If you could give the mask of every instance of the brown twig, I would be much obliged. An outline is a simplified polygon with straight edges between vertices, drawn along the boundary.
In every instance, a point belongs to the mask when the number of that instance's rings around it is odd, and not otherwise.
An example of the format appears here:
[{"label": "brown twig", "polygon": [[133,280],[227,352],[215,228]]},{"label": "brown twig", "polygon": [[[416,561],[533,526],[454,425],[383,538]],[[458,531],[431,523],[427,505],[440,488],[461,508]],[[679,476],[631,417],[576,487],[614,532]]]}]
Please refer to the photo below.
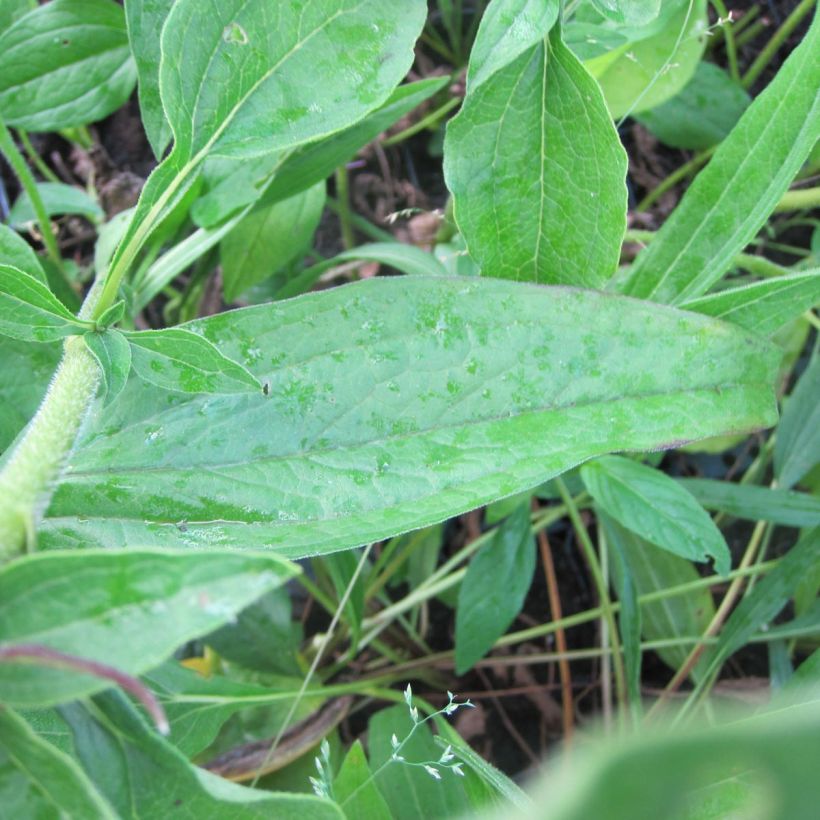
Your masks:
[{"label": "brown twig", "polygon": [[[562,611],[560,597],[552,554],[546,531],[541,529],[537,536],[538,545],[543,565],[549,600],[551,620],[556,621],[562,619]],[[564,737],[567,744],[571,741],[574,729],[574,710],[572,684],[570,665],[565,656],[558,663],[562,695],[562,709]],[[556,647],[560,653],[565,653],[567,649],[566,635],[564,629],[558,629],[555,634]],[[533,503],[534,510],[538,507],[538,502],[534,498]]]}]

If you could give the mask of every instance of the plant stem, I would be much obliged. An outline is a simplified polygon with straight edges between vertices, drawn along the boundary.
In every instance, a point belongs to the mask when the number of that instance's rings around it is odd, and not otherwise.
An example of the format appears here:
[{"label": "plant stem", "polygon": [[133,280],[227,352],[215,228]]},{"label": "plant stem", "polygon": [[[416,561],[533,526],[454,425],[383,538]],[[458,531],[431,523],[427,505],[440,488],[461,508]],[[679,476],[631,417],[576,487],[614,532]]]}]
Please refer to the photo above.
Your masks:
[{"label": "plant stem", "polygon": [[44,509],[55,477],[69,453],[97,386],[99,375],[99,367],[80,337],[72,337],[65,342],[64,355],[41,405],[12,454],[0,473],[0,563],[22,552],[27,542],[32,539],[35,511]]},{"label": "plant stem", "polygon": [[713,6],[721,19],[725,21],[720,27],[725,41],[727,59],[729,64],[730,74],[734,81],[740,82],[740,74],[738,65],[736,45],[734,37],[733,22],[730,14],[727,10],[725,3],[721,0],[710,0]]},{"label": "plant stem", "polygon": [[584,554],[599,596],[601,613],[607,624],[614,655],[614,667],[616,690],[619,702],[623,707],[626,703],[625,672],[620,647],[619,635],[608,588],[594,547],[574,500],[568,491],[561,477],[555,479],[555,485],[565,506]]},{"label": "plant stem", "polygon": [[744,88],[749,89],[768,65],[776,53],[797,26],[810,11],[815,4],[815,0],[802,0],[777,30],[755,60],[742,78],[742,84]]},{"label": "plant stem", "polygon": [[28,196],[35,212],[47,254],[60,272],[64,272],[63,263],[45,206],[37,188],[36,182],[24,158],[18,149],[4,121],[0,115],[0,151],[5,156]]},{"label": "plant stem", "polygon": [[442,105],[415,123],[398,133],[393,135],[382,142],[382,146],[390,146],[398,143],[412,136],[421,131],[434,125],[451,110],[459,105],[461,101],[459,98],[455,97],[448,100]]},{"label": "plant stem", "polygon": [[814,188],[796,189],[787,191],[775,207],[774,212],[778,212],[816,208],[820,207],[820,187],[812,187]]},{"label": "plant stem", "polygon": [[48,167],[34,148],[29,139],[27,132],[21,129],[17,129],[17,134],[30,160],[44,178],[52,182],[57,183],[61,182],[54,172]]},{"label": "plant stem", "polygon": [[696,171],[707,162],[715,151],[717,146],[715,146],[698,153],[689,161],[677,169],[663,180],[639,202],[636,209],[639,213],[645,211],[666,192],[688,176]]},{"label": "plant stem", "polygon": [[335,181],[338,206],[337,214],[339,218],[343,246],[345,250],[351,250],[355,245],[355,237],[352,223],[350,217],[351,213],[349,199],[349,177],[346,165],[341,165],[336,168],[335,175]]}]

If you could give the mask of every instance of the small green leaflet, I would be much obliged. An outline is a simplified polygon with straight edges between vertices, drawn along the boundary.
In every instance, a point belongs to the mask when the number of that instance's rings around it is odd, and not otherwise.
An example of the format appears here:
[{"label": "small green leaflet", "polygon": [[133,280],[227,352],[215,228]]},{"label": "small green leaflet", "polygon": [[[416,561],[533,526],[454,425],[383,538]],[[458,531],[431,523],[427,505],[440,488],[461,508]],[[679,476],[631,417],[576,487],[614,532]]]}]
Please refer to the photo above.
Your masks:
[{"label": "small green leaflet", "polygon": [[46,276],[36,255],[30,245],[15,231],[4,224],[0,224],[0,262],[10,265],[23,271],[44,284],[47,284]]},{"label": "small green leaflet", "polygon": [[716,571],[724,576],[731,569],[731,557],[724,538],[707,513],[681,485],[659,470],[621,456],[605,456],[581,467],[581,476],[589,492],[602,509],[625,527],[657,546],[682,557],[697,561],[704,561],[710,557],[714,560]]},{"label": "small green leaflet", "polygon": [[209,341],[198,334],[179,328],[128,332],[123,334],[131,346],[131,365],[141,378],[161,388],[188,393],[203,393],[226,394],[261,391],[262,387],[259,381],[243,366],[225,356]]},{"label": "small green leaflet", "polygon": [[[50,216],[68,214],[74,214],[81,215],[96,223],[102,221],[105,215],[100,205],[83,190],[74,186],[58,183],[44,182],[37,184],[37,190],[43,202],[46,212]],[[9,221],[11,225],[19,228],[30,222],[35,222],[37,218],[28,193],[24,192],[15,202],[9,214]]]},{"label": "small green leaflet", "polygon": [[83,333],[92,327],[91,323],[79,320],[53,295],[46,285],[26,272],[6,264],[0,264],[0,334],[24,341],[48,342]]},{"label": "small green leaflet", "polygon": [[125,386],[131,367],[131,347],[123,334],[116,330],[108,330],[103,332],[94,332],[86,333],[83,338],[88,348],[99,364],[102,375],[101,383],[102,389],[103,405],[107,406],[119,395]]}]

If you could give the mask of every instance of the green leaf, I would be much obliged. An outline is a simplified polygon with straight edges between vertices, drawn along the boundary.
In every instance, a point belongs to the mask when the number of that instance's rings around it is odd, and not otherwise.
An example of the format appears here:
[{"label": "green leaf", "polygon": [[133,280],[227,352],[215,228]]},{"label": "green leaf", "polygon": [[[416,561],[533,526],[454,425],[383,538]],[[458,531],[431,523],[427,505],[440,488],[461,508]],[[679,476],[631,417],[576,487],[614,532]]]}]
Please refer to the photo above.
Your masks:
[{"label": "green leaf", "polygon": [[558,17],[559,3],[555,0],[493,0],[484,12],[470,55],[467,80],[471,92],[482,82],[520,56],[523,52],[540,43],[552,28]]},{"label": "green leaf", "polygon": [[57,344],[40,344],[21,341],[0,335],[0,407],[0,452],[4,451],[34,414],[39,406],[47,387],[60,359],[61,347]]},{"label": "green leaf", "polygon": [[77,818],[99,818],[103,820],[117,820],[117,816],[76,762],[50,743],[38,737],[24,719],[8,708],[2,708],[0,712],[0,791],[3,795],[3,815],[9,817],[49,817],[56,809],[60,817]]},{"label": "green leaf", "polygon": [[265,195],[221,242],[220,252],[226,301],[231,302],[254,285],[278,273],[303,254],[310,245],[322,214],[326,199],[325,184],[324,180],[313,187],[284,200],[269,203]]},{"label": "green leaf", "polygon": [[[356,572],[361,556],[354,551],[345,551],[326,556],[322,564],[329,575],[336,593],[337,600],[341,601]],[[362,623],[365,612],[365,577],[361,574],[355,581],[344,607],[345,621],[351,633],[353,651],[355,652],[361,635]]]},{"label": "green leaf", "polygon": [[[469,816],[471,806],[460,778],[452,772],[441,771],[442,782],[437,781],[423,769],[394,761],[381,768],[391,759],[393,752],[391,737],[395,734],[400,741],[407,737],[413,725],[406,706],[398,705],[380,711],[371,717],[368,729],[368,747],[371,769],[378,773],[375,778],[376,785],[387,802],[395,820],[416,820],[420,817],[439,818]],[[440,758],[441,752],[436,745],[427,726],[423,725],[418,728],[400,753],[410,762],[434,761]]]},{"label": "green leaf", "polygon": [[535,545],[531,531],[528,504],[521,504],[514,513],[497,528],[492,537],[471,560],[459,591],[455,631],[455,657],[457,674],[462,675],[489,652],[496,640],[502,637],[519,613],[531,585],[535,568]]},{"label": "green leaf", "polygon": [[659,16],[661,8],[661,0],[591,0],[598,11],[608,19],[616,23],[631,26],[641,26],[650,23]]},{"label": "green leaf", "polygon": [[[202,553],[132,549],[128,551],[56,551],[24,557],[0,568],[0,642],[7,644],[39,644],[79,658],[105,663],[129,674],[139,674],[160,664],[181,644],[221,626],[259,596],[295,575],[296,568],[273,555],[211,551]],[[0,663],[0,698],[7,704],[32,707],[50,705],[99,691],[111,685],[109,681],[79,673],[27,663]]]},{"label": "green leaf", "polygon": [[333,783],[333,797],[349,818],[367,818],[367,820],[393,820],[388,806],[372,778],[372,774],[360,741],[356,740],[351,746]]},{"label": "green leaf", "polygon": [[79,320],[62,304],[40,280],[10,265],[0,264],[0,334],[24,341],[45,342],[55,341],[68,336],[81,334],[88,329],[88,323]]},{"label": "green leaf", "polygon": [[[803,705],[793,705],[732,723],[721,721],[715,725],[669,729],[666,725],[623,736],[596,739],[574,754],[569,775],[566,763],[558,760],[532,788],[536,811],[517,816],[531,820],[589,820],[594,817],[609,820],[652,820],[672,816],[694,820],[726,820],[730,817],[763,817],[780,820],[814,817],[820,796],[820,781],[816,773],[816,746],[820,723],[820,706],[815,698]],[[716,802],[717,813],[708,813],[710,797]],[[736,793],[726,794],[726,786],[738,785]]]},{"label": "green leaf", "polygon": [[625,229],[626,207],[626,156],[602,99],[599,88],[553,29],[548,38],[531,48],[468,93],[460,114],[449,123],[445,143],[444,174],[454,199],[456,220],[472,257],[480,264],[483,276],[599,287],[615,272]]},{"label": "green leaf", "polygon": [[774,449],[774,470],[779,486],[788,489],[798,483],[820,460],[820,373],[820,355],[815,354],[809,366],[802,376],[785,404]]},{"label": "green leaf", "polygon": [[54,0],[36,8],[18,20],[0,36],[0,113],[7,124],[33,131],[53,131],[94,122],[113,112],[125,102],[133,89],[136,77],[134,65],[130,55],[123,11],[120,6],[110,0]]},{"label": "green leaf", "polygon": [[[413,45],[425,19],[426,2],[406,0],[399,15],[379,0],[333,0],[307,5],[290,0],[272,5],[266,0],[224,0],[204,13],[200,0],[178,0],[171,10],[162,32],[160,82],[163,104],[175,137],[175,151],[188,159],[213,148],[222,155],[247,156],[291,147],[344,128],[381,104],[406,73],[413,60]],[[196,31],[196,37],[178,36],[185,31]],[[319,75],[323,82],[312,82]]]},{"label": "green leaf", "polygon": [[0,224],[0,262],[21,270],[44,284],[47,284],[46,276],[38,259],[30,245],[15,231],[3,224]]},{"label": "green leaf", "polygon": [[705,479],[678,479],[678,482],[706,508],[713,511],[723,511],[735,517],[753,521],[764,520],[789,527],[803,527],[820,525],[820,498],[804,493],[791,492],[784,490]]},{"label": "green leaf", "polygon": [[780,328],[820,302],[820,268],[809,271],[792,274],[722,291],[685,302],[683,308],[730,321],[762,336],[770,336]]},{"label": "green leaf", "polygon": [[86,708],[78,704],[62,707],[61,713],[73,730],[76,754],[88,774],[123,818],[163,818],[180,814],[204,820],[265,820],[296,817],[306,820],[344,820],[342,813],[333,803],[308,795],[280,794],[246,788],[222,779],[188,762],[182,754],[148,728],[136,711],[116,692],[97,697],[92,707]]},{"label": "green leaf", "polygon": [[44,543],[263,546],[300,556],[356,546],[430,524],[537,485],[587,459],[609,452],[677,446],[681,441],[758,428],[775,422],[773,385],[780,354],[772,345],[728,324],[689,313],[605,294],[477,278],[396,277],[370,280],[286,301],[221,314],[188,325],[269,385],[269,395],[203,396],[170,395],[130,380],[120,400],[87,423],[38,535]]},{"label": "green leaf", "polygon": [[623,649],[629,701],[633,711],[639,710],[641,701],[641,678],[642,656],[640,644],[641,634],[641,616],[636,585],[621,540],[623,530],[604,513],[598,510],[597,514],[609,538],[610,554],[616,569],[613,575],[613,583],[620,605],[618,620],[618,627]]},{"label": "green leaf", "polygon": [[[691,562],[665,551],[661,551],[623,527],[613,519],[605,516],[604,521],[608,538],[615,542],[630,572],[637,594],[641,596],[693,582],[700,577]],[[641,605],[641,631],[646,640],[664,640],[672,638],[686,638],[704,633],[716,610],[709,590],[702,588]],[[687,647],[669,647],[655,651],[671,669],[678,669],[688,656]],[[613,574],[617,575],[621,563],[613,562]],[[697,668],[693,674],[697,677]]]},{"label": "green leaf", "polygon": [[140,110],[146,134],[155,156],[160,160],[171,139],[171,129],[164,112],[160,95],[159,76],[161,53],[160,45],[162,28],[175,0],[124,0],[129,42],[136,64]]},{"label": "green leaf", "polygon": [[702,562],[712,557],[717,572],[723,576],[731,569],[731,555],[721,532],[697,501],[677,482],[659,470],[630,459],[617,456],[606,456],[581,467],[581,476],[588,491],[604,511],[625,527],[656,546],[681,557]]},{"label": "green leaf", "polygon": [[754,586],[733,611],[719,635],[717,644],[710,647],[698,666],[701,673],[705,678],[711,677],[732,654],[745,645],[754,633],[767,625],[785,606],[793,595],[803,576],[817,572],[820,561],[820,528],[816,527],[806,532],[797,544],[791,548],[772,570]]},{"label": "green leaf", "polygon": [[0,34],[18,19],[30,11],[32,7],[29,0],[0,0]]},{"label": "green leaf", "polygon": [[297,655],[302,639],[302,630],[299,622],[293,620],[290,593],[286,588],[271,591],[247,608],[231,623],[203,638],[204,642],[216,650],[220,657],[250,669],[279,674],[299,674],[300,670]]},{"label": "green leaf", "polygon": [[260,391],[261,386],[257,379],[242,365],[222,354],[214,345],[201,335],[181,328],[162,329],[123,333],[131,348],[131,364],[139,377],[163,389],[191,393],[224,394]]},{"label": "green leaf", "polygon": [[307,144],[286,155],[276,152],[256,158],[235,159],[216,157],[209,159],[205,167],[205,178],[211,180],[212,188],[194,204],[191,214],[196,224],[202,227],[211,228],[228,218],[238,209],[253,202],[264,192],[269,203],[286,199],[325,179],[340,165],[348,161],[358,150],[438,91],[449,81],[447,77],[434,77],[397,87],[383,105],[353,125],[328,137]]},{"label": "green leaf", "polygon": [[692,78],[678,94],[660,105],[636,115],[635,119],[647,128],[666,145],[680,149],[701,150],[718,144],[729,134],[751,102],[751,98],[746,90],[731,79],[725,71],[711,63],[700,61]]},{"label": "green leaf", "polygon": [[120,300],[112,305],[104,311],[96,321],[96,325],[101,331],[108,330],[112,326],[122,321],[125,315],[126,305],[124,300]]},{"label": "green leaf", "polygon": [[[37,189],[49,216],[67,214],[75,214],[84,216],[94,223],[104,219],[104,213],[98,204],[83,189],[61,183],[42,182],[37,184]],[[20,228],[31,222],[38,221],[35,212],[27,193],[23,192],[12,207],[9,216],[9,222],[12,226]]]},{"label": "green leaf", "polygon": [[83,338],[88,348],[99,364],[102,375],[101,381],[103,406],[108,406],[113,400],[117,398],[124,388],[131,368],[131,348],[126,338],[121,332],[114,330],[110,330],[103,332],[93,332],[85,334]]},{"label": "green leaf", "polygon": [[659,28],[651,24],[633,40],[628,31],[626,42],[609,52],[585,61],[586,68],[598,81],[612,117],[621,118],[628,114],[651,109],[678,93],[691,78],[703,54],[707,27],[706,0],[679,0],[668,5],[672,11],[655,19],[662,24]]},{"label": "green leaf", "polygon": [[767,88],[755,99],[731,133],[718,148],[708,166],[697,176],[679,204],[648,246],[639,254],[620,290],[630,295],[678,305],[703,294],[722,277],[733,261],[762,226],[802,165],[820,135],[820,62],[816,58],[820,45],[820,15],[815,15],[815,20],[799,46],[793,50]]}]

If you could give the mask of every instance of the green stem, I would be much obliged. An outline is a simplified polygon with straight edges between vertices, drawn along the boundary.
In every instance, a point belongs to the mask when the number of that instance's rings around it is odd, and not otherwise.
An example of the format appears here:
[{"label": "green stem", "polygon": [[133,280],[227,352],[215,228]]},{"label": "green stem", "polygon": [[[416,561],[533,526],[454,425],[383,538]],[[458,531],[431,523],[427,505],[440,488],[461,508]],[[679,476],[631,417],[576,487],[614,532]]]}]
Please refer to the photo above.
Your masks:
[{"label": "green stem", "polygon": [[565,506],[584,554],[598,593],[602,615],[607,625],[614,656],[614,666],[616,689],[619,702],[623,707],[627,702],[623,658],[621,654],[619,635],[609,591],[602,571],[596,551],[574,501],[561,478],[555,478],[555,485]]},{"label": "green stem", "polygon": [[[395,237],[391,234],[375,225],[355,212],[349,211],[350,222],[354,228],[377,242],[396,242]],[[338,201],[332,197],[328,197],[326,203],[329,209],[338,215],[341,214],[342,209]]]},{"label": "green stem", "polygon": [[451,98],[442,105],[409,127],[386,139],[382,143],[383,146],[390,146],[399,143],[408,138],[425,129],[430,128],[437,124],[440,119],[460,104],[461,100],[458,98]]},{"label": "green stem", "polygon": [[341,165],[336,168],[335,175],[336,192],[338,204],[338,209],[337,213],[339,218],[343,246],[345,250],[351,250],[355,245],[355,237],[353,227],[351,220],[351,212],[349,198],[349,177],[347,169],[345,165]]},{"label": "green stem", "polygon": [[770,23],[764,18],[756,21],[742,32],[736,31],[736,47],[741,48],[753,40],[762,32],[768,28]]},{"label": "green stem", "polygon": [[24,158],[18,149],[4,121],[0,115],[0,150],[5,156],[28,196],[35,212],[47,254],[60,272],[64,271],[63,263],[45,206],[37,188],[36,182]]},{"label": "green stem", "polygon": [[775,207],[774,212],[778,212],[816,208],[820,207],[820,187],[812,187],[814,188],[796,189],[787,191]]},{"label": "green stem", "polygon": [[690,160],[664,179],[659,185],[645,196],[637,206],[636,211],[641,212],[645,211],[667,191],[691,174],[695,172],[708,161],[716,149],[716,146],[698,153]]},{"label": "green stem", "polygon": [[55,183],[60,183],[59,179],[53,171],[48,167],[32,145],[30,140],[26,131],[18,129],[17,134],[30,160],[45,179]]},{"label": "green stem", "polygon": [[99,367],[80,337],[72,337],[65,342],[64,355],[43,401],[21,440],[0,472],[0,561],[5,561],[22,552],[33,533],[35,510],[45,508],[49,491],[69,452],[96,389],[99,377]]},{"label": "green stem", "polygon": [[815,4],[815,0],[802,0],[777,30],[755,60],[742,78],[742,84],[744,88],[749,89],[769,64],[779,49],[802,20],[811,10]]},{"label": "green stem", "polygon": [[726,46],[727,59],[729,64],[730,74],[733,80],[740,83],[740,74],[738,65],[736,45],[734,37],[733,24],[729,13],[723,0],[710,0],[721,19],[726,21],[721,27]]}]

